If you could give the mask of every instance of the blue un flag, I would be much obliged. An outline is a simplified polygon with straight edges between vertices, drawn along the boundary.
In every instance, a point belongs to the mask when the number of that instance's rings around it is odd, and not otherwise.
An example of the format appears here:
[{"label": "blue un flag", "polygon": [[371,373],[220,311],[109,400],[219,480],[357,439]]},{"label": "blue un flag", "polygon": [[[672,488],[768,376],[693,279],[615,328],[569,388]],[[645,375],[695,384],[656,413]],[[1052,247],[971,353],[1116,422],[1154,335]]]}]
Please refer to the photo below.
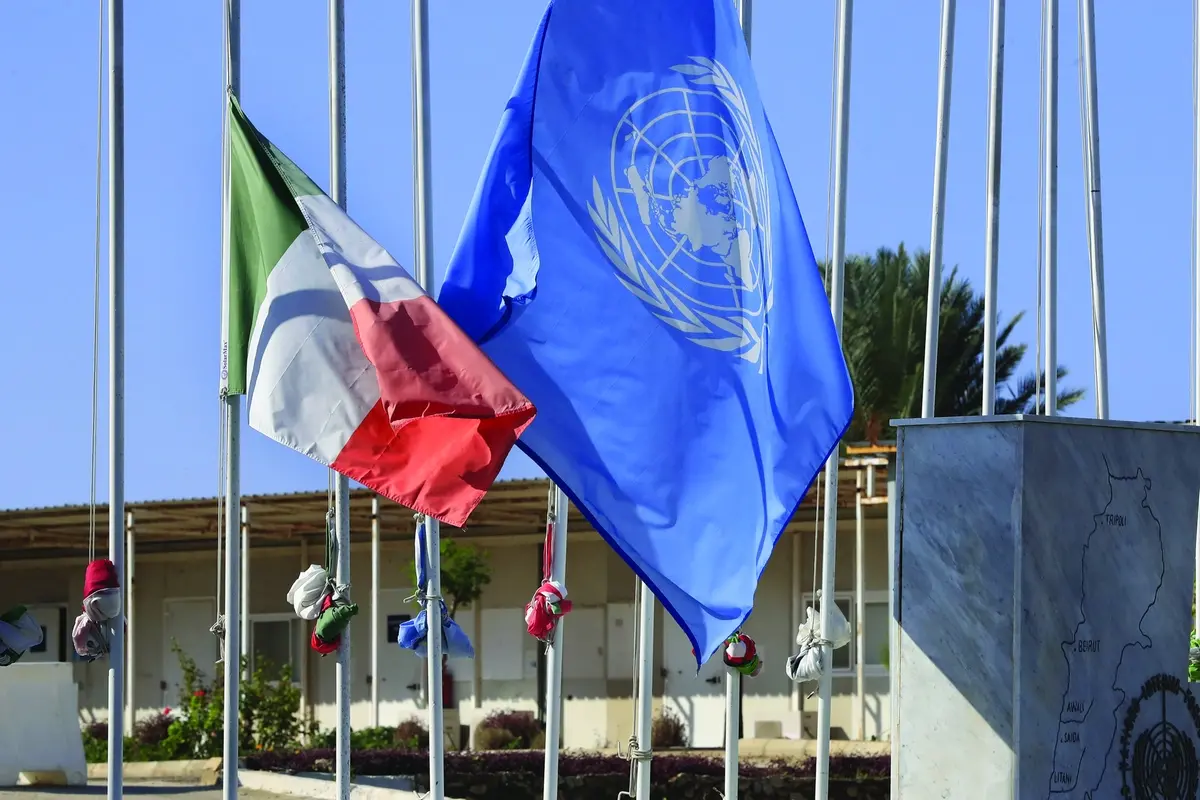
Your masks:
[{"label": "blue un flag", "polygon": [[441,292],[440,303],[538,408],[538,416],[518,443],[561,487],[678,621],[703,662],[746,620],[772,548],[853,415],[852,389],[820,276],[784,165],[763,109],[732,0],[551,0],[504,115]]}]

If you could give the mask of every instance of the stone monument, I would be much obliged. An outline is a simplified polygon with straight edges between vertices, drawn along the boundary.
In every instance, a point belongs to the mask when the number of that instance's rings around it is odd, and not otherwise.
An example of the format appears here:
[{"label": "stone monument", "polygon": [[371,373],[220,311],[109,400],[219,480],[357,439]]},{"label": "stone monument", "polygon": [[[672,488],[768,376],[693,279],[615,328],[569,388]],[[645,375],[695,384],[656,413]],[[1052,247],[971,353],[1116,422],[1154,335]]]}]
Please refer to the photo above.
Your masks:
[{"label": "stone monument", "polygon": [[1200,490],[1200,428],[1045,417],[980,417],[899,422],[894,550],[894,637],[893,799],[943,798],[1025,800],[1190,800],[1200,795],[1200,684],[1189,685],[1187,674]]}]

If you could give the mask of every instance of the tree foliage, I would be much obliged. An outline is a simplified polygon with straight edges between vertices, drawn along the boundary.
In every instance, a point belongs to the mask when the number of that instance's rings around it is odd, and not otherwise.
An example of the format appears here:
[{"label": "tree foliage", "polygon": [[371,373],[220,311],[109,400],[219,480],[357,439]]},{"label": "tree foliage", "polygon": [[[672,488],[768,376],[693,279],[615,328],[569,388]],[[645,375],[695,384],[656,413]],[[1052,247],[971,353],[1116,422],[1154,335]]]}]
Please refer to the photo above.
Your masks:
[{"label": "tree foliage", "polygon": [[[875,428],[883,439],[895,435],[888,423],[890,419],[919,417],[921,410],[929,265],[928,252],[918,251],[911,256],[902,244],[897,250],[881,248],[873,255],[848,258],[845,267],[844,349],[855,387],[856,413],[847,437],[851,441],[870,438]],[[983,380],[984,301],[954,267],[942,283],[935,407],[936,416],[964,416],[981,414]],[[996,365],[996,414],[1042,413],[1045,398],[1036,401],[1037,376],[1033,373],[1015,375],[1029,347],[1009,340],[1023,316],[1023,311],[1006,320],[998,319]],[[1060,388],[1057,403],[1060,410],[1082,399],[1083,389]],[[1069,373],[1061,364],[1056,370],[1059,382]]]},{"label": "tree foliage", "polygon": [[[450,616],[454,617],[459,607],[472,604],[480,598],[485,588],[491,581],[491,568],[487,554],[472,545],[459,543],[449,538],[441,538],[440,542],[441,570],[441,588]],[[410,566],[414,584],[416,584],[416,569],[414,560]]]}]

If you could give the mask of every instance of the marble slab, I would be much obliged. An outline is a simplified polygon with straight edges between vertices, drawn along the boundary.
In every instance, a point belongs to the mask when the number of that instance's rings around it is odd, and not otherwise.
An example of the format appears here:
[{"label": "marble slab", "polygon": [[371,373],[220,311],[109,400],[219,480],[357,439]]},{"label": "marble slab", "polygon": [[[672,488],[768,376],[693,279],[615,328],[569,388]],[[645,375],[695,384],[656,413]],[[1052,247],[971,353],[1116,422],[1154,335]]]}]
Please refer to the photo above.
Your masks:
[{"label": "marble slab", "polygon": [[899,429],[895,563],[899,657],[894,678],[897,697],[893,770],[898,771],[897,798],[997,798],[1062,800],[1134,797],[1196,797],[1200,789],[1200,705],[1186,679],[1200,488],[1200,429],[1043,418],[979,418],[902,424]]}]

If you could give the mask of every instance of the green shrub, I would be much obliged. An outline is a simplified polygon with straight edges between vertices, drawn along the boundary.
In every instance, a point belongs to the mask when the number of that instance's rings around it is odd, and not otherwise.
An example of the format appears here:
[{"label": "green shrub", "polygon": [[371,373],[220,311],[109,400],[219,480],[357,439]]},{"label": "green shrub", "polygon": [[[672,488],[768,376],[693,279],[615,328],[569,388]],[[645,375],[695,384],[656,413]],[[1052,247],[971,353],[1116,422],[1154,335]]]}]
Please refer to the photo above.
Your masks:
[{"label": "green shrub", "polygon": [[[181,694],[174,715],[168,710],[137,722],[133,737],[126,737],[123,749],[125,759],[131,761],[202,759],[221,756],[223,748],[224,677],[223,664],[216,664],[210,682],[195,662],[173,642],[172,648],[179,660],[182,674]],[[277,669],[263,658],[257,668],[242,684],[239,712],[239,746],[243,755],[263,750],[299,749],[305,738],[305,726],[299,717],[300,691],[293,685],[290,666]],[[107,761],[107,723],[92,723],[81,732],[86,756],[91,763]],[[243,668],[249,662],[243,658]]]}]

